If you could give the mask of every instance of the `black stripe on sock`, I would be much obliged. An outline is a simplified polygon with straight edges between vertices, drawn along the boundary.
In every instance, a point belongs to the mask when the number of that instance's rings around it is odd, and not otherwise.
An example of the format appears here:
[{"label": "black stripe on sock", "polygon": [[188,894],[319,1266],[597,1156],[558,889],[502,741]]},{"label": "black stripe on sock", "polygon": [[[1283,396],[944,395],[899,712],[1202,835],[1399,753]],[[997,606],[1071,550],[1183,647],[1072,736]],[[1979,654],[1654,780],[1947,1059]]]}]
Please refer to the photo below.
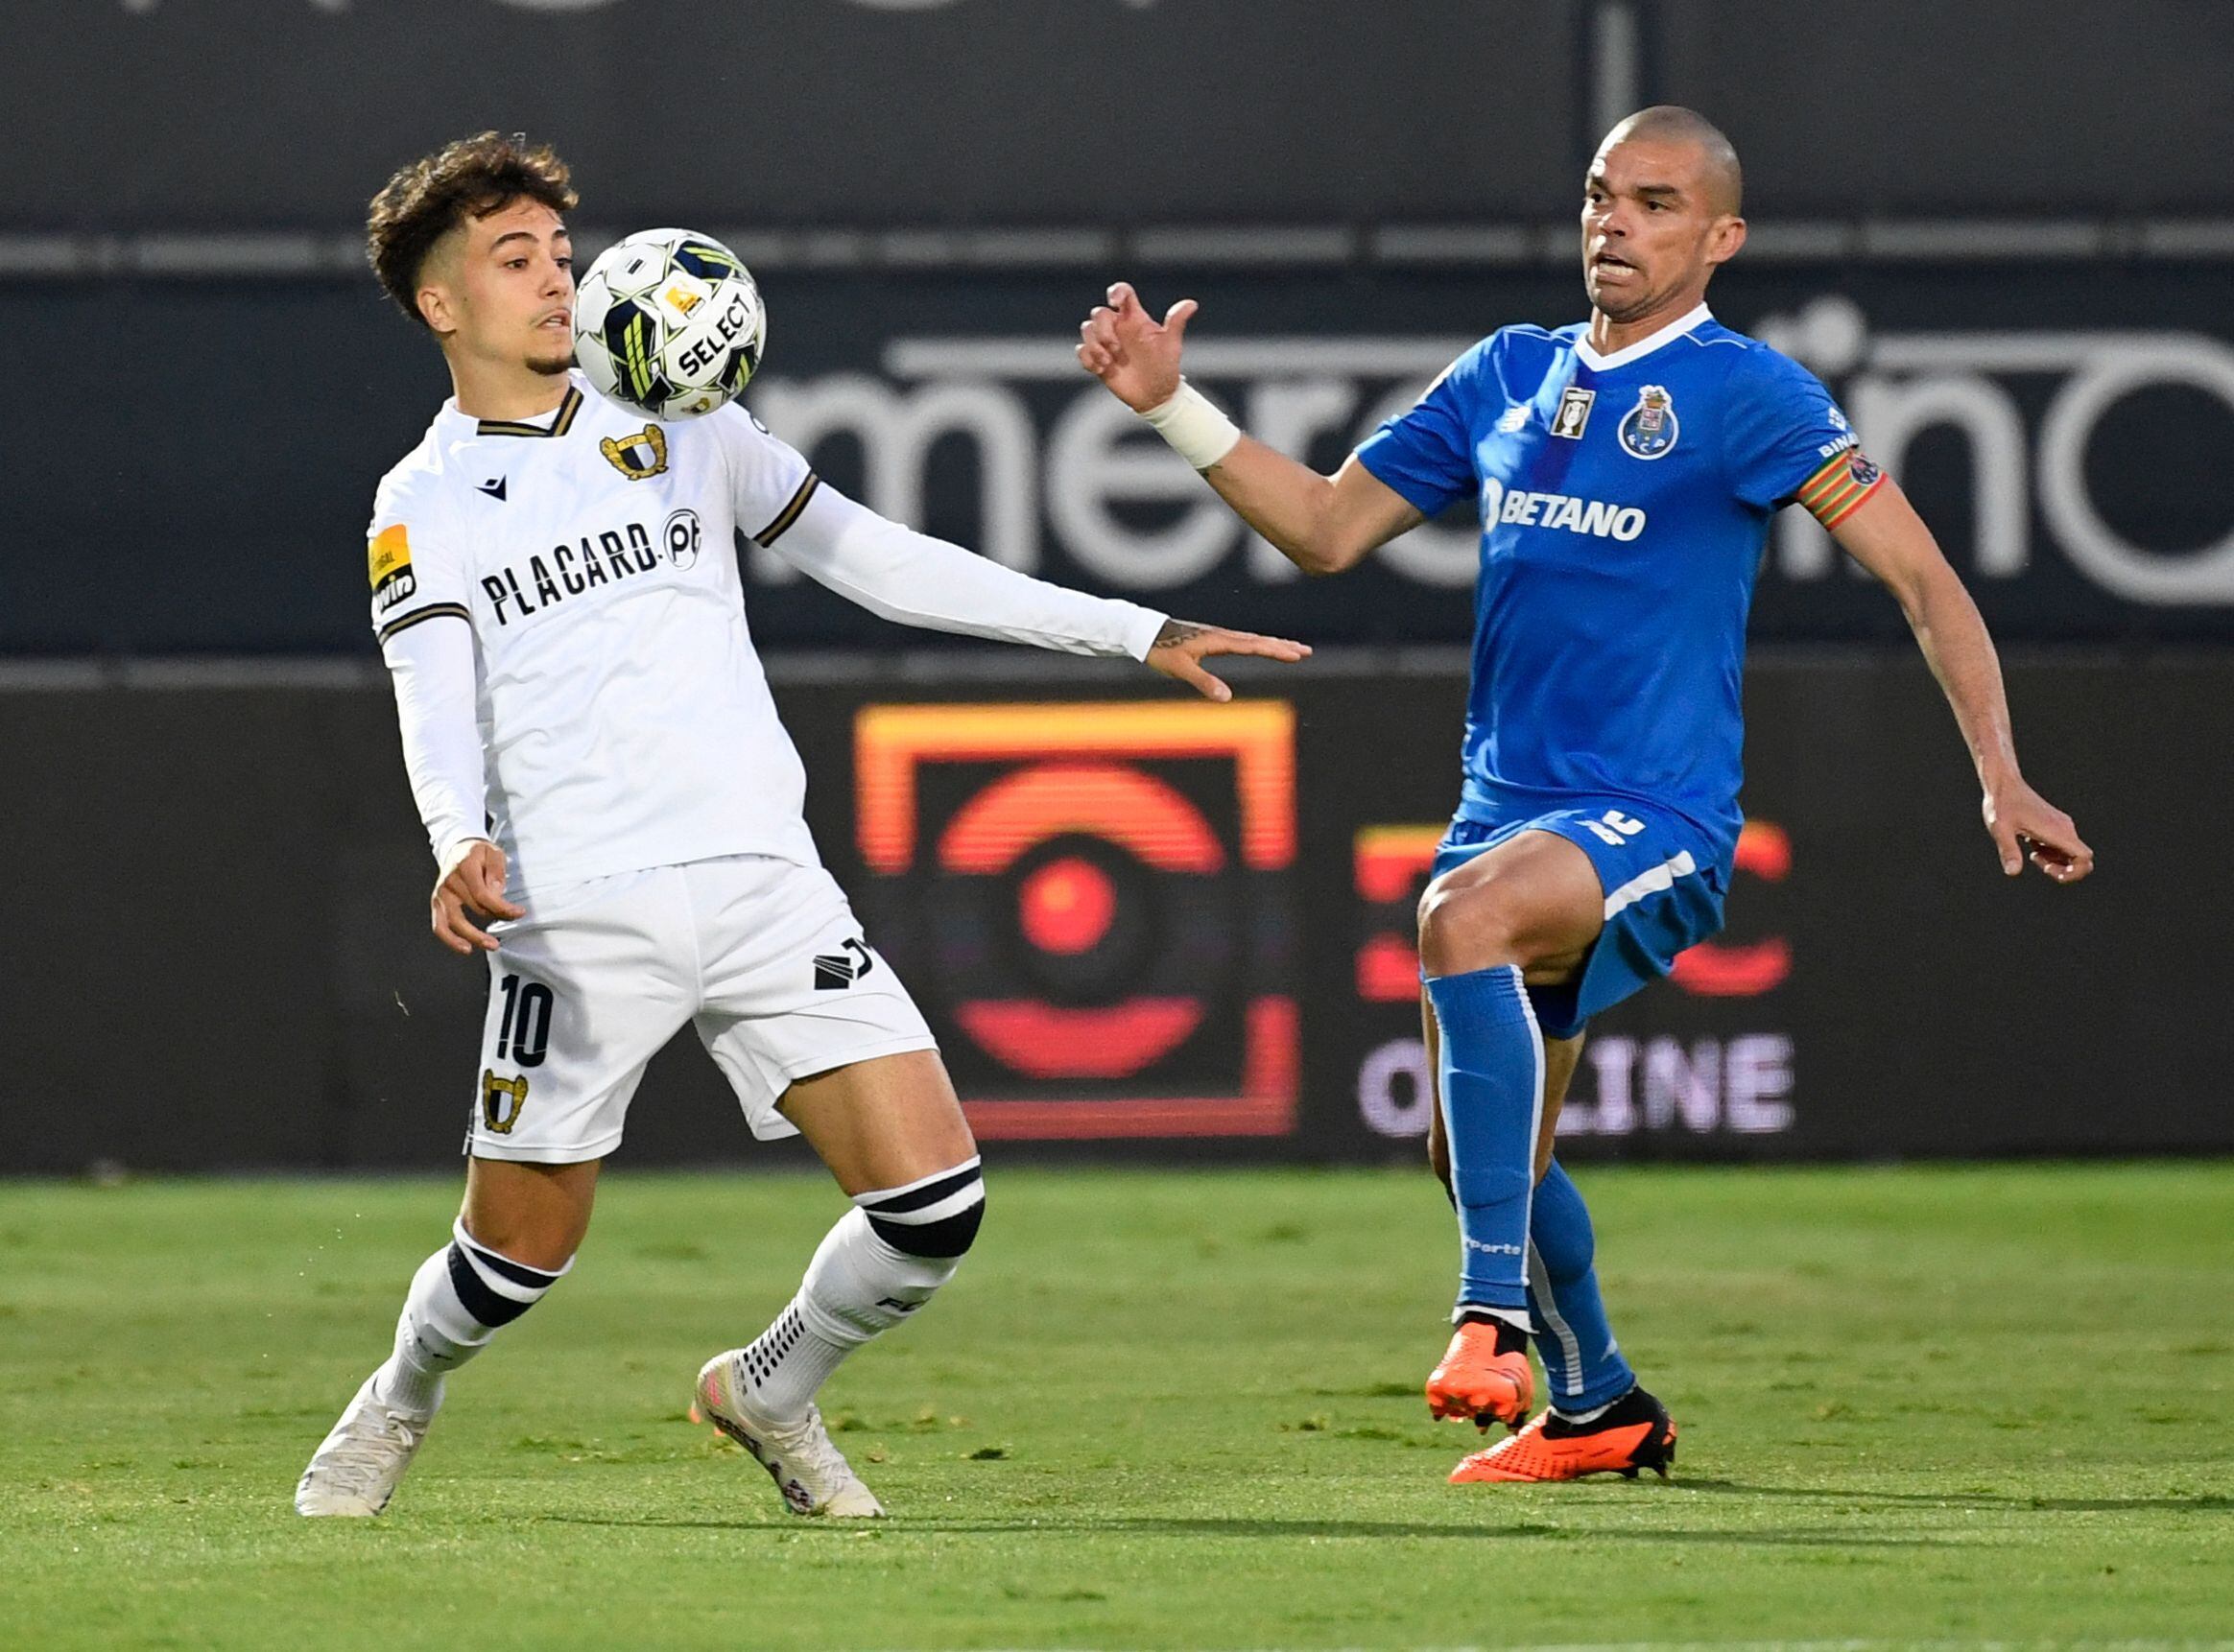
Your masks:
[{"label": "black stripe on sock", "polygon": [[864,1195],[856,1201],[864,1211],[873,1215],[897,1216],[937,1203],[961,1192],[974,1182],[983,1182],[982,1166],[971,1165],[929,1183],[898,1192]]},{"label": "black stripe on sock", "polygon": [[950,1215],[927,1222],[904,1222],[889,1220],[874,1213],[867,1217],[871,1230],[890,1246],[904,1253],[926,1259],[960,1258],[973,1245],[986,1211],[986,1201],[981,1197]]},{"label": "black stripe on sock", "polygon": [[556,1284],[558,1276],[536,1269],[499,1255],[477,1243],[468,1243],[473,1258],[503,1278],[524,1287],[546,1290]]},{"label": "black stripe on sock", "polygon": [[493,1329],[509,1324],[526,1311],[533,1304],[499,1295],[482,1279],[459,1244],[454,1241],[447,1251],[447,1265],[453,1286],[466,1311],[479,1323]]}]

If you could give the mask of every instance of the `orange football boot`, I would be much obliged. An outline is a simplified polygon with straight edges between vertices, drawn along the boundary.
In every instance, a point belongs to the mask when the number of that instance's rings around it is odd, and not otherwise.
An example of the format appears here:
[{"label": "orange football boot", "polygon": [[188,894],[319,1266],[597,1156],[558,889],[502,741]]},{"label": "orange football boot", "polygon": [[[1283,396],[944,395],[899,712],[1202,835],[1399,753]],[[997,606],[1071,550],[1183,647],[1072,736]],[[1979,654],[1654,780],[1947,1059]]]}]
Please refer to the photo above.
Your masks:
[{"label": "orange football boot", "polygon": [[1495,1446],[1465,1457],[1449,1475],[1450,1483],[1561,1481],[1610,1471],[1633,1479],[1647,1467],[1665,1479],[1676,1453],[1676,1428],[1658,1401],[1639,1386],[1590,1424],[1567,1424],[1548,1411]]},{"label": "orange football boot", "polygon": [[1494,1421],[1517,1428],[1533,1403],[1533,1380],[1524,1334],[1499,1321],[1474,1321],[1459,1325],[1441,1359],[1425,1381],[1425,1393],[1431,1414],[1438,1419],[1465,1419],[1485,1429]]}]

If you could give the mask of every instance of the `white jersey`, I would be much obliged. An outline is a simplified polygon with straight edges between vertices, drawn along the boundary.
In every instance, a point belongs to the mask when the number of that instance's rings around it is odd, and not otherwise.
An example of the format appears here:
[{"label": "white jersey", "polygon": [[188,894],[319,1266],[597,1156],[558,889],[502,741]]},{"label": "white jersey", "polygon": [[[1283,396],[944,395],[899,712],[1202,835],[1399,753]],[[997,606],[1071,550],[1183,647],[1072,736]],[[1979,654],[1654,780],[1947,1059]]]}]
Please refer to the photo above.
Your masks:
[{"label": "white jersey", "polygon": [[[479,421],[447,402],[418,446],[382,481],[368,532],[372,623],[397,677],[407,759],[438,858],[461,837],[487,835],[508,853],[513,890],[740,853],[819,863],[803,816],[804,769],[777,716],[747,624],[734,535],[739,530],[855,601],[902,621],[1086,652],[1146,654],[1162,615],[1053,587],[887,522],[820,484],[802,458],[734,405],[694,421],[661,424],[601,396],[577,374],[557,413],[523,421]],[[416,717],[405,688],[415,648],[460,619],[469,625],[482,775],[443,761],[444,714]],[[462,740],[465,696],[461,683],[453,730]]]}]

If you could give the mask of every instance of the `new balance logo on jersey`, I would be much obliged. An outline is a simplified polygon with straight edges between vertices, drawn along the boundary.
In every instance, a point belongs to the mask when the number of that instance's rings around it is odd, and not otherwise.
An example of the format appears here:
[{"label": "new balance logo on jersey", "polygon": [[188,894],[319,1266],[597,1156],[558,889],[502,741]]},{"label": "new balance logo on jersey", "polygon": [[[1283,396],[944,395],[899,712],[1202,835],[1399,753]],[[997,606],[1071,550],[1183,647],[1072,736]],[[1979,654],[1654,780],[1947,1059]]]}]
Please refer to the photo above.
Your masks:
[{"label": "new balance logo on jersey", "polygon": [[1647,513],[1641,508],[1553,493],[1506,488],[1496,478],[1485,479],[1482,497],[1482,519],[1485,527],[1507,524],[1550,529],[1626,542],[1638,538],[1647,524]]},{"label": "new balance logo on jersey", "polygon": [[874,966],[872,956],[862,938],[856,937],[843,942],[844,951],[828,955],[819,955],[812,957],[815,990],[840,990],[847,988],[872,972]]},{"label": "new balance logo on jersey", "polygon": [[500,502],[506,501],[507,495],[507,478],[497,477],[476,484],[478,490]]}]

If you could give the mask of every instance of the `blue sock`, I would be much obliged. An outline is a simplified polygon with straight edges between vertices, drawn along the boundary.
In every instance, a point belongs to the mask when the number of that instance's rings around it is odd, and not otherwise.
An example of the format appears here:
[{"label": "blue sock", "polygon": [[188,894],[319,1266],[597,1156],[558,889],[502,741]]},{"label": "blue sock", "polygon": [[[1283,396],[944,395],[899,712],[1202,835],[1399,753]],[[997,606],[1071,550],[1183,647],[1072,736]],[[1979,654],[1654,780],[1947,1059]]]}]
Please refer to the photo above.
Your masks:
[{"label": "blue sock", "polygon": [[1594,1270],[1594,1234],[1586,1203],[1556,1159],[1535,1190],[1529,1234],[1530,1304],[1535,1320],[1537,1351],[1544,1366],[1554,1407],[1570,1414],[1588,1411],[1620,1399],[1636,1381],[1611,1333]]},{"label": "blue sock", "polygon": [[1503,965],[1425,981],[1440,1030],[1440,1093],[1462,1242],[1462,1263],[1458,1309],[1493,1309],[1516,1319],[1525,1315],[1529,1300],[1526,1264],[1534,1142],[1542,1102],[1543,1050],[1518,968]]}]

